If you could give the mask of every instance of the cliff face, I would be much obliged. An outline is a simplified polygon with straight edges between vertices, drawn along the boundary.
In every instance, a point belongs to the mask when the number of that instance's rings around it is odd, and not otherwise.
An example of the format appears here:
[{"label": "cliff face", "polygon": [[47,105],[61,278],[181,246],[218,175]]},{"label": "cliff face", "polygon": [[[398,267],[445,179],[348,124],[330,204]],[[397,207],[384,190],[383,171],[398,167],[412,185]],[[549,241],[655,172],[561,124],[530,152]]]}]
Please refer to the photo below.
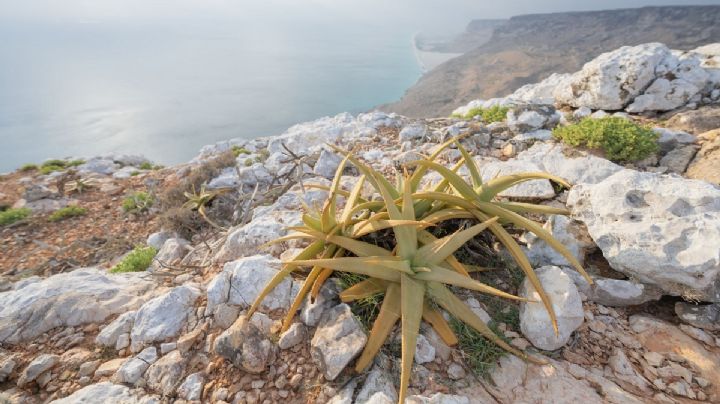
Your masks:
[{"label": "cliff face", "polygon": [[447,115],[456,106],[477,98],[489,98],[507,95],[522,85],[539,81],[554,73],[572,72],[580,69],[582,65],[601,53],[623,46],[652,42],[662,42],[674,49],[690,49],[720,39],[720,6],[678,6],[584,12],[526,15],[514,17],[496,28],[490,40],[464,55],[451,60],[423,76],[416,85],[409,89],[400,101],[382,107],[382,109],[413,117]]}]

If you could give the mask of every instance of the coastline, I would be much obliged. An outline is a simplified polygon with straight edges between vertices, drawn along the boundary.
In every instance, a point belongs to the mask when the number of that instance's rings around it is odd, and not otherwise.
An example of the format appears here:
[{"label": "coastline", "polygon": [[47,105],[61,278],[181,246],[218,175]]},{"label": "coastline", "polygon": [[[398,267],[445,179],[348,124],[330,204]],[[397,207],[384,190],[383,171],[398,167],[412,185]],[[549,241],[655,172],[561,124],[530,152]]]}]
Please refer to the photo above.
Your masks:
[{"label": "coastline", "polygon": [[417,62],[420,67],[423,74],[425,74],[440,65],[454,58],[462,55],[464,53],[448,53],[424,51],[418,48],[417,43],[417,38],[419,31],[412,36],[412,45]]}]

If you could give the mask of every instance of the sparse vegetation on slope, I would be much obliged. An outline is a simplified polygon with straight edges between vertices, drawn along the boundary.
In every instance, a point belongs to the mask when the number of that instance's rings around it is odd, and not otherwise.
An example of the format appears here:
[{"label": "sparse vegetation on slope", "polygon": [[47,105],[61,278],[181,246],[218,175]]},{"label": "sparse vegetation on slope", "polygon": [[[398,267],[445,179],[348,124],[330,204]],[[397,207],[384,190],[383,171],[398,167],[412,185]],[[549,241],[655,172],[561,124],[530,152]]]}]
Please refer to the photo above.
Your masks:
[{"label": "sparse vegetation on slope", "polygon": [[144,271],[149,267],[153,259],[157,253],[157,249],[151,246],[144,247],[137,247],[125,256],[120,263],[119,263],[110,270],[111,273],[139,272]]},{"label": "sparse vegetation on slope", "polygon": [[87,213],[87,209],[78,206],[72,205],[57,210],[48,216],[48,221],[55,222],[70,218],[84,215]]},{"label": "sparse vegetation on slope", "polygon": [[657,141],[658,135],[650,129],[639,125],[628,119],[620,117],[606,117],[598,119],[586,118],[575,124],[555,128],[552,133],[556,138],[571,146],[602,150],[607,158],[614,161],[636,161],[645,158],[658,151],[659,147]]},{"label": "sparse vegetation on slope", "polygon": [[0,212],[0,226],[8,225],[19,221],[29,217],[31,213],[30,209],[26,208],[11,208]]},{"label": "sparse vegetation on slope", "polygon": [[453,118],[454,117],[465,119],[472,119],[477,116],[481,117],[483,121],[487,123],[500,122],[505,120],[509,108],[496,105],[489,108],[483,108],[479,107],[471,109],[467,113],[463,115],[457,114],[453,114]]}]

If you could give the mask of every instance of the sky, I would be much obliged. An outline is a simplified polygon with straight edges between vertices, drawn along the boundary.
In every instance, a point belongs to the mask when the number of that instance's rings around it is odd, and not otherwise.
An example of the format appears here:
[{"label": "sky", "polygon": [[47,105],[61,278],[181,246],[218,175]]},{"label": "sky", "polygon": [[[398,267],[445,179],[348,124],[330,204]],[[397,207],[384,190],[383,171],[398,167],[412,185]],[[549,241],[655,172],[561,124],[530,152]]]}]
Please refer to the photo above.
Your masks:
[{"label": "sky", "polygon": [[720,5],[720,0],[591,0],[505,0],[501,2],[482,0],[20,0],[0,0],[0,20],[8,20],[17,22],[42,20],[60,22],[126,22],[227,19],[231,20],[254,19],[264,19],[276,21],[311,20],[321,21],[328,18],[341,18],[381,24],[392,22],[431,32],[436,28],[443,30],[456,25],[462,27],[472,18],[505,18],[520,14],[636,7],[656,5]]}]

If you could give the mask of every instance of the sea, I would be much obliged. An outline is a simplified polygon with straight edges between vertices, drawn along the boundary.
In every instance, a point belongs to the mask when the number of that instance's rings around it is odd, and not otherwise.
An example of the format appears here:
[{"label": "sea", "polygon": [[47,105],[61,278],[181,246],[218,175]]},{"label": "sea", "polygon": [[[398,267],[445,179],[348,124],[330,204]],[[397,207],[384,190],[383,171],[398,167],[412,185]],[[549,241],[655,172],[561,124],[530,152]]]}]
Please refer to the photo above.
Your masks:
[{"label": "sea", "polygon": [[359,113],[398,99],[423,74],[412,41],[414,30],[382,24],[326,20],[308,22],[251,20],[245,21],[126,21],[56,20],[40,21],[0,21],[0,42],[0,172],[7,172],[27,163],[39,163],[50,158],[87,157],[108,153],[142,154],[160,164],[173,164],[190,160],[203,145],[235,137],[249,138],[279,134],[294,124],[345,111]]}]

